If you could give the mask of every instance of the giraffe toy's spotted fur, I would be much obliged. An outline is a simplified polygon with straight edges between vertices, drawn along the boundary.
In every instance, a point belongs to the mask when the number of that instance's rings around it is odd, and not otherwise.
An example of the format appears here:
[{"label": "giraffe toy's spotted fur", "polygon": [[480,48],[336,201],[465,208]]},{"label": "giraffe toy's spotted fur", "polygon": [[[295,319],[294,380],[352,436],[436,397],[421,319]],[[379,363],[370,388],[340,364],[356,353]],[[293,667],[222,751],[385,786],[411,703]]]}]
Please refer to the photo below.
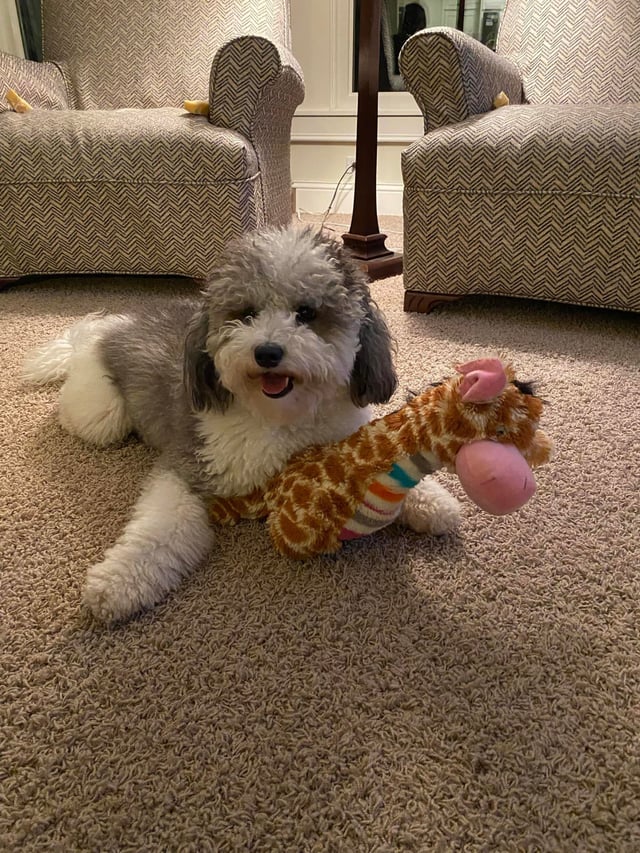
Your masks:
[{"label": "giraffe toy's spotted fur", "polygon": [[465,445],[487,441],[516,448],[526,462],[526,470],[548,462],[552,448],[549,438],[537,427],[544,406],[541,399],[533,395],[531,385],[517,381],[513,369],[494,359],[487,359],[458,367],[459,374],[420,393],[399,410],[367,424],[345,440],[326,446],[309,448],[293,457],[285,469],[270,481],[266,488],[242,497],[211,500],[208,508],[212,522],[231,524],[243,518],[267,517],[270,533],[276,548],[286,556],[302,558],[338,550],[343,540],[366,535],[390,523],[397,516],[406,492],[425,475],[441,468],[455,473],[457,456]]}]

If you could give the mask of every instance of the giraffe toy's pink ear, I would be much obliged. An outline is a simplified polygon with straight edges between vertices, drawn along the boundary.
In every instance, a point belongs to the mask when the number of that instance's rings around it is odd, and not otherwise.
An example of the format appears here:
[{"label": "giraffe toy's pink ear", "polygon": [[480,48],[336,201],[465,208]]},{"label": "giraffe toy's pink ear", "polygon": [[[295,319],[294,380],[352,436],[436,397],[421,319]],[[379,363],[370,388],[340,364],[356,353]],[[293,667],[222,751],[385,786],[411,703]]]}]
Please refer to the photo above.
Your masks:
[{"label": "giraffe toy's pink ear", "polygon": [[499,395],[507,385],[508,380],[502,362],[496,358],[484,358],[456,366],[456,370],[464,376],[457,389],[463,402],[487,402]]}]

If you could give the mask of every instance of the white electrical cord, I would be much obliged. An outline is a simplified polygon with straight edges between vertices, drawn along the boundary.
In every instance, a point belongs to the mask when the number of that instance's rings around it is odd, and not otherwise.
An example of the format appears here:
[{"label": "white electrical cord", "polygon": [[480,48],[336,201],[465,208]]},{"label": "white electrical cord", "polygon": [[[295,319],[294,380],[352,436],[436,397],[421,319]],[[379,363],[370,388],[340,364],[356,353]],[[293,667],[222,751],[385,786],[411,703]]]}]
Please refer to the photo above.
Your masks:
[{"label": "white electrical cord", "polygon": [[344,171],[338,181],[335,188],[331,199],[325,212],[320,226],[320,230],[324,229],[326,221],[332,209],[332,207],[340,187],[346,175],[354,171],[356,164],[352,162]]}]

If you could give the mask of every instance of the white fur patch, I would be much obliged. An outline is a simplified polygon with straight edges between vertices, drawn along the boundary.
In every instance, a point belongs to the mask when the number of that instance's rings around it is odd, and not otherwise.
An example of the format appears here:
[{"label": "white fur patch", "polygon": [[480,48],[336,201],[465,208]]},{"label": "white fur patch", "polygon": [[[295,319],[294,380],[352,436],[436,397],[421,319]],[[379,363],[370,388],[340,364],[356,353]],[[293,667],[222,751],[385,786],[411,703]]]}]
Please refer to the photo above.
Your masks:
[{"label": "white fur patch", "polygon": [[61,381],[66,377],[69,363],[73,353],[73,346],[71,340],[71,328],[64,331],[61,337],[49,343],[30,352],[23,363],[22,370],[22,377],[29,384],[39,385]]},{"label": "white fur patch", "polygon": [[109,377],[98,353],[98,346],[100,339],[106,330],[131,321],[122,315],[91,314],[64,331],[61,337],[28,354],[23,367],[23,379],[34,384],[42,384],[64,380],[59,399],[59,421],[64,429],[90,443],[103,446],[122,439],[130,432],[132,426],[126,411],[125,401]]},{"label": "white fur patch", "polygon": [[223,481],[216,488],[216,493],[222,496],[243,495],[265,484],[267,480],[282,469],[293,454],[309,446],[340,440],[353,432],[370,419],[369,408],[359,409],[353,406],[346,391],[344,397],[330,402],[325,413],[293,425],[283,426],[267,422],[250,414],[237,402],[223,414],[205,413],[199,416],[200,423],[199,432],[205,444],[200,456],[210,475]]},{"label": "white fur patch", "polygon": [[204,559],[213,544],[213,534],[203,502],[191,492],[187,484],[176,474],[170,471],[158,470],[152,474],[134,509],[133,516],[116,544],[108,550],[103,561],[89,568],[83,596],[84,602],[99,621],[112,622],[127,618],[142,608],[152,606],[178,585],[182,577]]},{"label": "white fur patch", "polygon": [[130,321],[122,315],[104,315],[98,312],[88,315],[63,331],[61,336],[32,351],[26,356],[22,369],[23,380],[31,384],[44,384],[62,381],[68,374],[72,356],[85,345],[98,340],[106,329]]},{"label": "white fur patch", "polygon": [[453,531],[459,526],[461,518],[460,504],[456,498],[452,495],[437,481],[427,476],[408,492],[397,520],[417,533],[433,535],[443,535]]},{"label": "white fur patch", "polygon": [[64,429],[90,443],[102,446],[121,440],[131,431],[132,425],[128,416],[124,399],[107,374],[106,370],[97,353],[97,341],[91,340],[73,353],[69,363],[68,376],[64,383],[60,392],[58,417],[61,425]]}]

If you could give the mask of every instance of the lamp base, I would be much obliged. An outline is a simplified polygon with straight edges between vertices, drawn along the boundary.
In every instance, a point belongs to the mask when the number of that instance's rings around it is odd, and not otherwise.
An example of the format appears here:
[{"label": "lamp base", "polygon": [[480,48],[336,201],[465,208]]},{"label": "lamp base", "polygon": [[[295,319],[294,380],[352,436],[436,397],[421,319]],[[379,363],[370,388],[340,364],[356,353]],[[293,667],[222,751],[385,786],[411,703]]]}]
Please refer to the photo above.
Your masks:
[{"label": "lamp base", "polygon": [[367,274],[370,280],[378,280],[402,274],[403,264],[403,255],[393,252],[385,247],[386,235],[381,233],[364,235],[352,233],[347,233],[342,236],[344,245],[348,248],[353,256]]},{"label": "lamp base", "polygon": [[397,253],[389,252],[386,256],[366,261],[356,259],[371,281],[394,277],[402,274],[403,268],[403,256]]}]

